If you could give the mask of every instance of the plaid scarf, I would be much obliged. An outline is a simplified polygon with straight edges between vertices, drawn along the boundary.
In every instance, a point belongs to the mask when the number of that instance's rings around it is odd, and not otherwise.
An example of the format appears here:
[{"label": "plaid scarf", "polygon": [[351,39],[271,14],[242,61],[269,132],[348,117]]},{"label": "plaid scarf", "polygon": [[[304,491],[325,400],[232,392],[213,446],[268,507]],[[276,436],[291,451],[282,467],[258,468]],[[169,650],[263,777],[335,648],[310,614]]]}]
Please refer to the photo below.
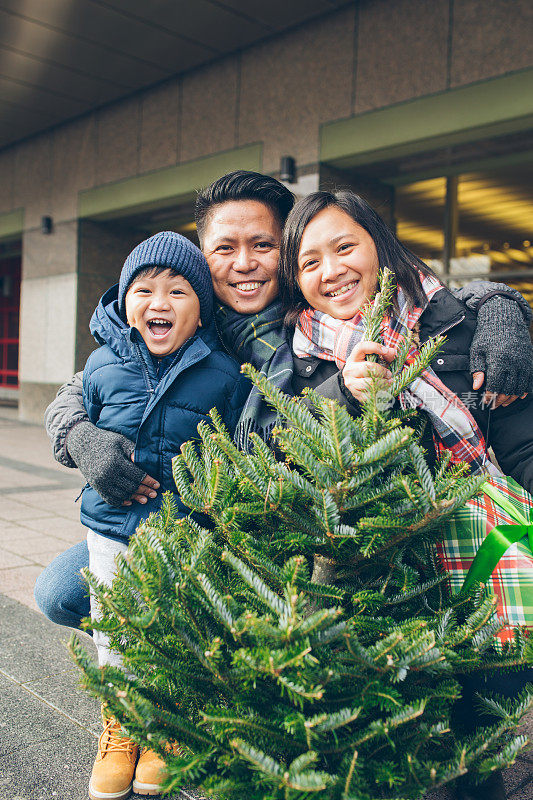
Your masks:
[{"label": "plaid scarf", "polygon": [[[487,463],[486,445],[482,434],[472,415],[458,397],[443,384],[432,369],[428,367],[399,396],[401,408],[417,408],[427,413],[433,428],[433,437],[437,451],[451,450],[453,463],[467,461],[473,473],[492,471]],[[364,325],[360,312],[351,320],[338,320],[325,313],[309,308],[301,313],[296,328],[293,341],[293,351],[298,356],[310,355],[335,362],[341,370],[349,355],[355,345],[363,339]],[[427,306],[410,308],[405,295],[399,288],[397,294],[398,310],[383,320],[382,341],[387,347],[397,347],[401,340],[412,330]],[[420,274],[422,286],[428,302],[443,286],[435,277]],[[406,358],[406,365],[411,365],[420,352],[413,343]]]},{"label": "plaid scarf", "polygon": [[[224,305],[219,305],[214,312],[218,331],[225,346],[240,363],[250,363],[263,374],[275,387],[288,394],[292,394],[293,360],[290,346],[283,327],[283,314],[281,301],[276,300],[259,313],[251,315],[243,315]],[[245,451],[249,451],[249,433],[256,432],[265,442],[269,439],[277,420],[277,413],[266,403],[262,394],[254,386],[247,399],[236,428],[234,439],[238,447]]]}]

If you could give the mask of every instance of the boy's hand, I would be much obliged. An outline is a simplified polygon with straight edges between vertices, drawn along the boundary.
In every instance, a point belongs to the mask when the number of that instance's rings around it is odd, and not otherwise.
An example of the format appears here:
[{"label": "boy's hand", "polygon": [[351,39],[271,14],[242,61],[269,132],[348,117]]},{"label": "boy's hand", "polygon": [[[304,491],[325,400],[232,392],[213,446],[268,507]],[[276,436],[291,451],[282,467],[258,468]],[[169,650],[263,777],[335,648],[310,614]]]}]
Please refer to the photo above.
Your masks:
[{"label": "boy's hand", "polygon": [[[123,505],[128,506],[132,505],[132,501],[136,501],[142,504],[147,503],[147,497],[154,498],[158,495],[156,491],[160,486],[159,482],[154,479],[146,473],[139,486],[129,499],[124,501]],[[132,463],[134,460],[134,452],[132,452],[131,457]]]}]

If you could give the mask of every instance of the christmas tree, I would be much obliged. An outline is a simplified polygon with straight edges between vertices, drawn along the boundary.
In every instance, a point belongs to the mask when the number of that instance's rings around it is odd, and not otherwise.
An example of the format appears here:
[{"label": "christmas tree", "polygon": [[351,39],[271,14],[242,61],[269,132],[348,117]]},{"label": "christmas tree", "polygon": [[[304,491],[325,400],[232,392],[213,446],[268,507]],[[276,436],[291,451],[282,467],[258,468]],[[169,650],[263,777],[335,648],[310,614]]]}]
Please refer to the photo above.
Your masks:
[{"label": "christmas tree", "polygon": [[[86,687],[106,704],[130,736],[164,756],[169,769],[169,789],[196,785],[220,799],[295,800],[317,795],[328,800],[362,800],[421,797],[426,791],[469,772],[481,780],[493,770],[510,764],[527,740],[515,733],[518,722],[533,703],[528,691],[513,702],[482,698],[487,723],[467,735],[453,722],[452,707],[461,695],[459,676],[478,670],[509,669],[531,661],[531,647],[518,630],[513,643],[496,647],[494,635],[503,626],[482,587],[450,598],[433,549],[442,521],[479,490],[482,480],[444,457],[433,474],[419,443],[423,421],[412,410],[400,411],[391,401],[432,361],[440,342],[427,343],[413,363],[404,366],[410,343],[404,341],[392,366],[393,382],[389,389],[374,380],[360,416],[354,420],[345,409],[311,391],[298,400],[281,394],[249,366],[244,369],[278,413],[279,423],[270,446],[254,435],[250,453],[239,452],[215,411],[211,423],[199,425],[199,441],[186,443],[173,465],[176,485],[192,516],[178,519],[171,494],[165,496],[162,510],[143,523],[118,565],[118,575],[110,589],[87,576],[103,610],[103,619],[92,626],[107,632],[124,659],[125,669],[95,667],[77,644],[72,644]],[[382,291],[366,312],[367,338],[377,339],[392,292],[389,274],[382,276]]]}]

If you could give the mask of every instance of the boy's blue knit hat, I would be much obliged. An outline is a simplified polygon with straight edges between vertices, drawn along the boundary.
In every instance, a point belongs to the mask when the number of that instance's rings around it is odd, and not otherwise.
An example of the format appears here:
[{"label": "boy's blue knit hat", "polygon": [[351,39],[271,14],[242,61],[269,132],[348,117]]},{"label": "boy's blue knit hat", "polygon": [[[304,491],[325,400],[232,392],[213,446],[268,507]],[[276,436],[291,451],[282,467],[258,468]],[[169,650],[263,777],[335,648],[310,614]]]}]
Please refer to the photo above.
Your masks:
[{"label": "boy's blue knit hat", "polygon": [[200,317],[204,325],[208,324],[212,318],[213,296],[213,287],[209,267],[203,253],[189,240],[180,234],[170,231],[164,231],[156,234],[137,245],[124,262],[119,281],[118,298],[119,312],[122,318],[126,320],[125,303],[125,296],[136,275],[143,269],[150,266],[169,268],[175,270],[189,282],[198,297],[200,304]]}]

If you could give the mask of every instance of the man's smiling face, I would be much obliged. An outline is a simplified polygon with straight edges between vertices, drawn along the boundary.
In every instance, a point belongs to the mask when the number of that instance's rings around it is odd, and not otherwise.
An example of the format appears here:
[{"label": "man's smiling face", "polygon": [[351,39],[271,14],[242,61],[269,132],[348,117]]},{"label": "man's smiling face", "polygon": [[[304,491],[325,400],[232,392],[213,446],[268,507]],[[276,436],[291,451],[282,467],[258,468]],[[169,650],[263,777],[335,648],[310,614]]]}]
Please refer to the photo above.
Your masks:
[{"label": "man's smiling face", "polygon": [[255,200],[225,201],[212,208],[206,221],[202,244],[202,249],[210,268],[215,295],[223,303],[242,314],[252,314],[261,311],[278,296],[278,283],[277,276],[280,244],[282,231],[280,223],[269,207]]}]

